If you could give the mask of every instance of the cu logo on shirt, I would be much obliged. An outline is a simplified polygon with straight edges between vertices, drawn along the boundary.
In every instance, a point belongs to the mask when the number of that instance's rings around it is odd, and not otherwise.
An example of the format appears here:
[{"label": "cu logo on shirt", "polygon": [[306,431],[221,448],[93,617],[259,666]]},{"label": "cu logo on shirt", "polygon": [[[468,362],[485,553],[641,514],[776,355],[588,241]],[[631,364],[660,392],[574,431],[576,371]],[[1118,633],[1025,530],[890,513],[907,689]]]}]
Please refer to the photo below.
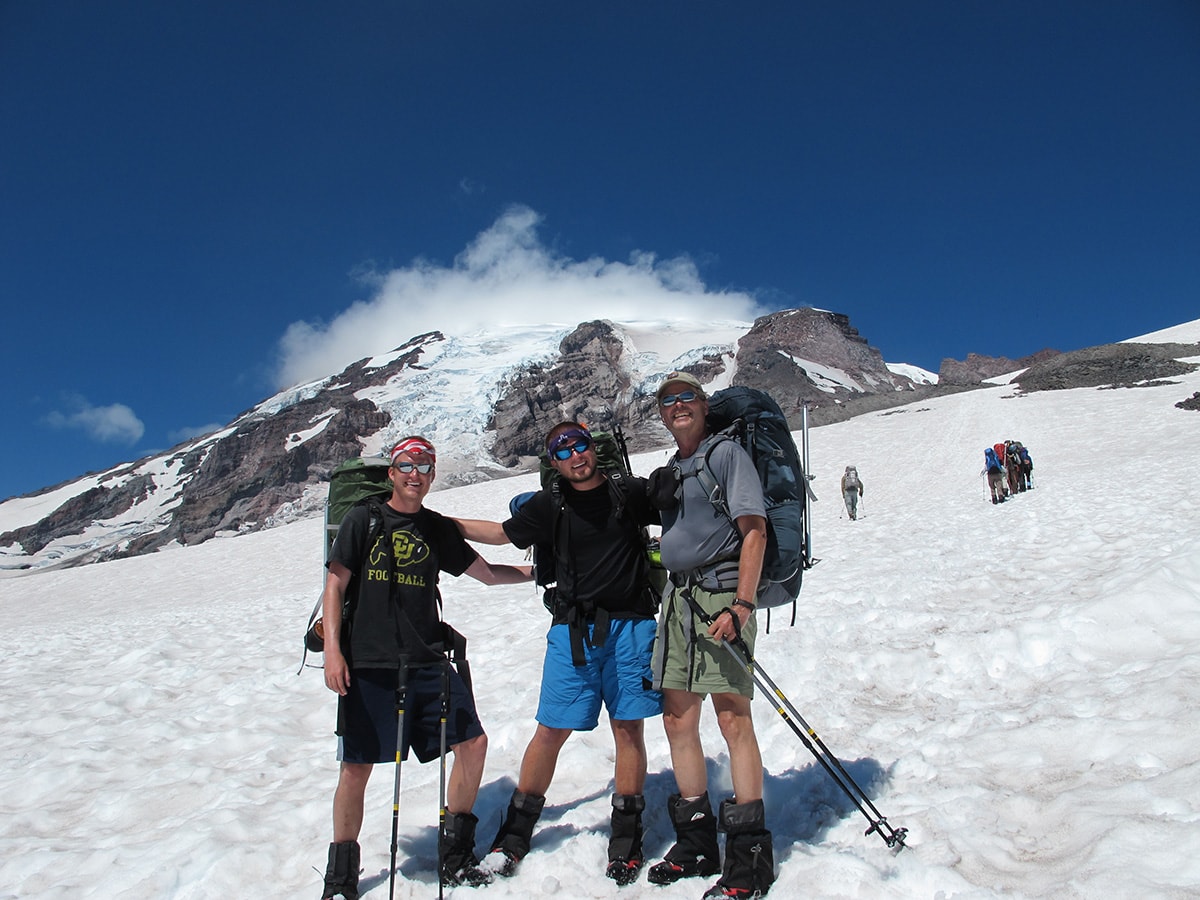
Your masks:
[{"label": "cu logo on shirt", "polygon": [[397,568],[401,568],[422,563],[430,556],[429,545],[409,531],[397,531],[392,533],[393,555]]}]

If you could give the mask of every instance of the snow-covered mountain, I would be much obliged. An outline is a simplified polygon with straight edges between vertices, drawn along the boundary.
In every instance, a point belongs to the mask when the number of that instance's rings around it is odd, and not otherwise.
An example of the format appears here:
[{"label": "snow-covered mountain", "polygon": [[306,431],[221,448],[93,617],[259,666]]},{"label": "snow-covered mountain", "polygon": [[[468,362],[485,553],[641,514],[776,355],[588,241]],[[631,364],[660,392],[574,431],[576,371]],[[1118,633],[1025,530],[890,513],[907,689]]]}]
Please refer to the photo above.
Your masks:
[{"label": "snow-covered mountain", "polygon": [[909,365],[886,363],[842,314],[807,308],[774,313],[752,322],[587,322],[577,325],[506,326],[468,334],[434,332],[418,335],[386,354],[356,362],[339,373],[280,392],[237,417],[227,427],[163,453],[0,504],[0,574],[119,558],[274,526],[314,514],[324,504],[324,486],[333,467],[349,457],[377,453],[407,433],[423,433],[439,446],[439,481],[445,485],[468,484],[532,469],[541,435],[555,422],[574,417],[600,427],[621,423],[635,452],[665,445],[667,438],[653,407],[653,393],[665,372],[684,368],[713,390],[735,383],[767,389],[798,427],[803,408],[814,426],[940,394],[979,387],[985,375],[1018,370],[1026,390],[1134,382],[1173,375],[1185,367],[1175,359],[1188,353],[1163,335],[1066,354],[1047,350],[1019,362],[971,355],[965,364],[946,359],[938,376]]},{"label": "snow-covered mountain", "polygon": [[[894,826],[908,828],[907,849],[893,856],[779,717],[771,698],[754,700],[778,875],[771,897],[821,900],[1183,898],[1200,897],[1200,653],[1200,413],[1185,406],[1200,390],[1200,369],[1129,384],[1030,392],[1007,383],[912,402],[811,429],[814,552],[821,561],[805,575],[796,628],[775,617],[755,656]],[[0,662],[0,897],[87,900],[127,897],[188,900],[253,894],[270,900],[319,896],[336,774],[335,699],[313,669],[297,675],[302,629],[321,582],[321,522],[309,517],[270,530],[98,564],[0,579],[7,649]],[[489,750],[478,804],[480,847],[495,834],[532,731],[548,617],[530,585],[491,587],[449,577],[442,583],[447,618],[466,635]],[[450,900],[556,899],[695,900],[712,880],[619,887],[603,877],[611,796],[612,738],[604,722],[567,741],[531,851],[513,879],[445,892]],[[439,767],[408,761],[402,767],[397,898],[435,898]],[[364,900],[386,898],[394,767],[381,765],[369,784],[362,840]],[[436,486],[427,504],[446,514],[495,519],[537,479],[530,474],[457,487]],[[664,803],[675,786],[663,728],[647,722],[646,852],[656,859],[672,842]],[[980,474],[984,447],[1013,437],[1033,453],[1035,489],[993,507]],[[728,763],[714,717],[706,710],[701,721],[714,796],[728,796]],[[856,464],[865,484],[863,518],[846,520],[835,487],[844,465]],[[1200,321],[1125,348],[1132,352],[1200,340]],[[521,550],[488,546],[480,551],[496,562],[521,562]],[[662,462],[661,450],[632,459],[641,474]],[[1200,363],[1200,347],[1179,354]]]},{"label": "snow-covered mountain", "polygon": [[910,366],[889,367],[842,315],[811,309],[778,312],[753,322],[589,322],[578,325],[509,326],[473,333],[432,332],[419,335],[389,353],[355,363],[339,373],[280,392],[239,416],[224,429],[161,454],[0,504],[0,571],[19,571],[136,555],[170,545],[199,543],[214,536],[252,531],[309,515],[323,504],[323,485],[332,469],[347,457],[377,453],[406,433],[422,432],[438,446],[441,484],[466,484],[529,469],[545,430],[560,419],[579,417],[596,426],[621,422],[635,451],[662,444],[668,438],[653,412],[652,394],[666,371],[688,369],[714,390],[734,382],[767,388],[790,414],[809,404],[817,422],[847,415],[846,408],[870,398],[887,405],[901,402],[903,392],[927,388],[937,376]]}]

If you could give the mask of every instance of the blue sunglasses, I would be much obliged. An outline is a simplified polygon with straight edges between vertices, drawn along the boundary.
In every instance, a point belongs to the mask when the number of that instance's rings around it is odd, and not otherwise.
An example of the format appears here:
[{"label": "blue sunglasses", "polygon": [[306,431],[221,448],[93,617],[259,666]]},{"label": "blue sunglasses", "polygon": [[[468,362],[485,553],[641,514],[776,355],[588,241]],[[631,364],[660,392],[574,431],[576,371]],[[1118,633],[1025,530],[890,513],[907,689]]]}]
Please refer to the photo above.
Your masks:
[{"label": "blue sunglasses", "polygon": [[585,454],[592,446],[593,440],[576,431],[563,434],[558,438],[550,450],[550,455],[560,461],[570,460],[571,456],[575,454]]},{"label": "blue sunglasses", "polygon": [[677,401],[689,402],[694,401],[698,396],[696,392],[691,390],[687,390],[676,394],[667,394],[662,396],[659,404],[663,407],[668,407],[673,406]]}]

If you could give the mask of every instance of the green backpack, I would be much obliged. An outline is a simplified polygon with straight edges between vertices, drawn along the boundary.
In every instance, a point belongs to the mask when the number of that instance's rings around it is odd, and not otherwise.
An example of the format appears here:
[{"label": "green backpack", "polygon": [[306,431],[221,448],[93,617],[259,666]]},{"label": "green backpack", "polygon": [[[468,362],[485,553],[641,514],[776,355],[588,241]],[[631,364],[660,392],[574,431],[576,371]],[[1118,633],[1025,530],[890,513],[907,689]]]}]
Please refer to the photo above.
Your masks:
[{"label": "green backpack", "polygon": [[[386,456],[351,458],[340,464],[330,476],[329,491],[325,506],[323,562],[327,563],[340,525],[350,509],[361,503],[373,501],[380,504],[386,501],[393,491],[389,475],[390,461]],[[305,664],[308,652],[324,652],[324,638],[322,618],[322,599],[320,595],[310,615],[305,632],[301,670]],[[376,529],[382,526],[382,515],[372,514],[368,544],[374,543]],[[344,618],[349,610],[343,609]]]},{"label": "green backpack", "polygon": [[330,477],[329,491],[325,508],[325,533],[324,562],[328,562],[329,555],[342,520],[352,507],[372,497],[384,503],[392,492],[392,483],[389,476],[390,461],[385,456],[372,457],[357,457],[346,460],[334,470]]}]

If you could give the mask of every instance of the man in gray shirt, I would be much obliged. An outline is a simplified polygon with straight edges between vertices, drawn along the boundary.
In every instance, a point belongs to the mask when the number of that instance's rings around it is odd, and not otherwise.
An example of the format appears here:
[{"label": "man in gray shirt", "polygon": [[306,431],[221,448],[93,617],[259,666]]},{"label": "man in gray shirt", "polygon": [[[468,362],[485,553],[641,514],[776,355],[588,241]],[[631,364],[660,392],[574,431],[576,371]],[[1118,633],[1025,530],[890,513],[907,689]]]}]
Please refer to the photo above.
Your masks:
[{"label": "man in gray shirt", "polygon": [[[670,466],[654,474],[653,483],[660,490],[665,477],[673,502],[660,504],[663,529],[661,547],[663,564],[672,573],[673,588],[664,603],[655,650],[657,675],[663,694],[663,716],[678,792],[667,801],[677,842],[647,874],[651,883],[668,884],[686,877],[723,873],[703,898],[765,896],[774,879],[772,836],[766,828],[762,799],[763,767],[751,712],[754,679],[722,643],[740,635],[752,654],[756,629],[754,611],[766,542],[766,514],[760,482],[751,459],[736,442],[707,433],[708,399],[698,379],[685,372],[670,373],[657,391],[658,411],[679,449]],[[720,802],[719,821],[727,836],[725,864],[721,868],[716,824],[707,790],[707,768],[700,736],[700,720],[704,696],[709,694],[729,756],[735,797]],[[713,475],[728,504],[728,517],[717,512],[695,473],[703,466]]]}]

